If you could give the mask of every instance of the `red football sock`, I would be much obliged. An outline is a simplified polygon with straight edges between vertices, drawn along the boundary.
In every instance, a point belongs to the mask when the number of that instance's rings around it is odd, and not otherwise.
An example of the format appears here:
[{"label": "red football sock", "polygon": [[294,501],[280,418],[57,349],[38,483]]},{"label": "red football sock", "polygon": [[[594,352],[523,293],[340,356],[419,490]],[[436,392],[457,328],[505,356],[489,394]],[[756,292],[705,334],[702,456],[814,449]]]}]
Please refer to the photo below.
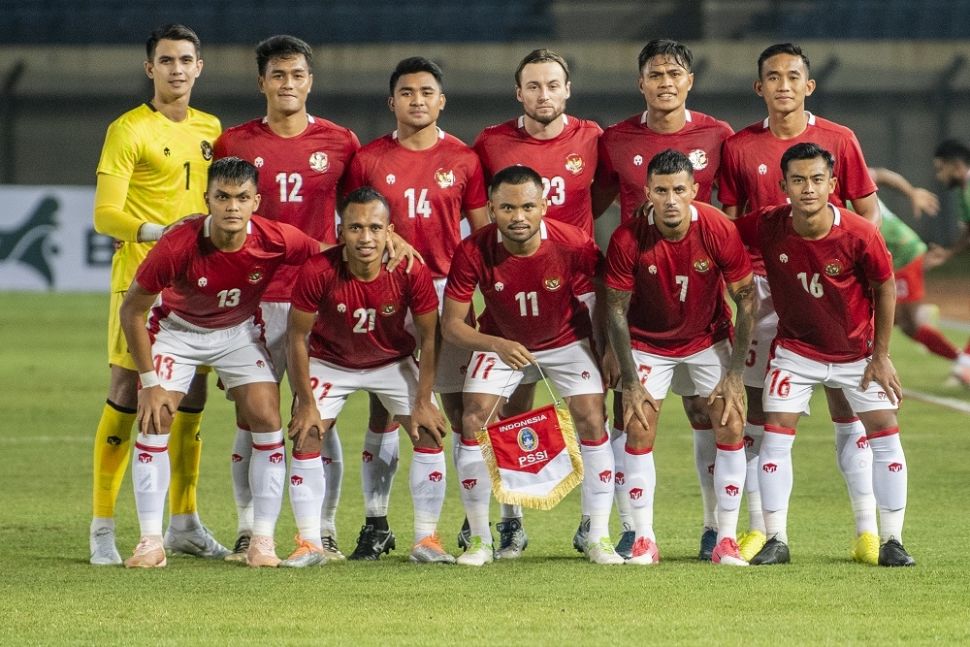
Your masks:
[{"label": "red football sock", "polygon": [[928,325],[923,325],[918,328],[915,333],[913,339],[922,344],[933,353],[951,360],[957,359],[958,353],[957,349],[940,331],[933,327]]}]

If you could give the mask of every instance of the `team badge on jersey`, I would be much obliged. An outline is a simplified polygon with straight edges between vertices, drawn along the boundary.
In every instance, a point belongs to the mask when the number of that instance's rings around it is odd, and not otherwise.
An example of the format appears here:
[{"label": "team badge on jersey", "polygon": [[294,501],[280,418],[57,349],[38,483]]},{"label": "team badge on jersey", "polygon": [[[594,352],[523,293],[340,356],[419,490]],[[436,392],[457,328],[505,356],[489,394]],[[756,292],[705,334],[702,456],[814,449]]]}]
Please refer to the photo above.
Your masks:
[{"label": "team badge on jersey", "polygon": [[338,313],[345,313],[347,309],[347,307],[344,303],[340,303],[337,305],[337,309]]},{"label": "team badge on jersey", "polygon": [[436,182],[441,189],[447,189],[455,184],[455,179],[453,171],[440,168],[435,171],[434,177]]},{"label": "team badge on jersey", "polygon": [[211,143],[205,140],[202,140],[200,145],[202,157],[207,161],[211,161],[213,157],[213,149]]},{"label": "team badge on jersey", "polygon": [[766,175],[768,170],[768,166],[764,164],[760,164],[758,168],[758,173],[761,175]]},{"label": "team badge on jersey", "polygon": [[567,156],[565,163],[565,168],[574,175],[580,174],[585,168],[585,164],[583,158],[579,155],[574,153]]},{"label": "team badge on jersey", "polygon": [[165,157],[170,157],[171,153],[171,152],[170,148],[166,146],[163,150],[163,153]]},{"label": "team badge on jersey", "polygon": [[551,292],[557,291],[562,285],[561,278],[557,277],[544,278],[544,285],[547,290]]},{"label": "team badge on jersey", "polygon": [[529,427],[524,427],[518,432],[517,440],[519,447],[524,451],[531,452],[537,449],[539,445],[539,439],[535,432]]},{"label": "team badge on jersey", "polygon": [[688,158],[692,165],[694,170],[697,171],[705,169],[708,165],[708,157],[706,152],[700,148],[689,151]]},{"label": "team badge on jersey", "polygon": [[263,279],[263,273],[261,269],[255,269],[249,273],[247,278],[250,283],[255,284],[259,282]]},{"label": "team badge on jersey", "polygon": [[320,151],[316,151],[311,154],[309,158],[309,164],[311,169],[321,173],[326,172],[329,168],[329,159],[326,153]]},{"label": "team badge on jersey", "polygon": [[500,292],[505,289],[504,288],[504,284],[501,282],[496,282],[494,286],[495,292]]},{"label": "team badge on jersey", "polygon": [[788,263],[789,259],[788,255],[784,253],[781,253],[779,257],[779,261],[784,264]]},{"label": "team badge on jersey", "polygon": [[394,185],[396,181],[396,176],[393,174],[388,174],[385,178],[385,182],[389,185]]},{"label": "team badge on jersey", "polygon": [[390,316],[394,314],[398,310],[394,304],[387,303],[389,304],[384,304],[381,308],[381,316]]},{"label": "team badge on jersey", "polygon": [[841,262],[837,260],[833,260],[826,264],[824,270],[826,275],[831,276],[837,276],[841,273],[843,268]]},{"label": "team badge on jersey", "polygon": [[643,156],[639,154],[638,154],[633,157],[633,164],[638,167],[643,165],[643,160],[644,162]]},{"label": "team badge on jersey", "polygon": [[207,285],[207,278],[205,277],[200,277],[197,282],[198,287],[206,287]]},{"label": "team badge on jersey", "polygon": [[706,258],[698,259],[693,262],[693,267],[697,272],[701,273],[705,273],[709,271],[710,267],[710,260]]},{"label": "team badge on jersey", "polygon": [[255,157],[255,158],[253,163],[256,168],[260,168],[264,166],[265,160],[260,156]]}]

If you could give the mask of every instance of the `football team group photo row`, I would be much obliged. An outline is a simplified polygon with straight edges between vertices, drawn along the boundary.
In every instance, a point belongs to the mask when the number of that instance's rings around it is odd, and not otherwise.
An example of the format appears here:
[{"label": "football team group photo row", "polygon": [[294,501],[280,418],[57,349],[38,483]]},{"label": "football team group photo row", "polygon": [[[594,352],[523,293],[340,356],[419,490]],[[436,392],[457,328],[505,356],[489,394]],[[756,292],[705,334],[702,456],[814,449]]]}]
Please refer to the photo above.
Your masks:
[{"label": "football team group photo row", "polygon": [[[854,132],[807,110],[805,101],[817,90],[807,54],[791,42],[771,45],[747,65],[767,116],[741,129],[689,107],[694,55],[686,44],[661,38],[647,43],[636,62],[641,111],[607,128],[565,111],[572,89],[568,62],[559,52],[535,48],[507,75],[521,112],[483,129],[470,146],[443,130],[447,86],[440,64],[419,55],[388,64],[387,134],[363,146],[351,129],[307,112],[315,62],[310,45],[291,35],[273,35],[255,46],[256,74],[266,113],[231,128],[189,104],[194,84],[204,79],[201,41],[189,26],[169,23],[150,33],[143,67],[155,93],[109,125],[97,169],[94,228],[114,239],[108,323],[109,388],[95,436],[90,564],[161,568],[174,553],[259,567],[309,567],[339,560],[377,560],[399,546],[387,518],[402,436],[411,441],[408,482],[413,510],[410,562],[475,566],[528,557],[527,522],[578,487],[582,504],[575,534],[561,539],[596,565],[657,565],[664,537],[653,530],[657,475],[653,451],[668,394],[681,404],[692,431],[700,498],[698,557],[720,566],[774,565],[790,562],[788,526],[796,429],[817,386],[823,388],[854,527],[847,555],[861,564],[890,567],[916,564],[902,543],[908,475],[897,413],[903,389],[888,351],[893,326],[951,364],[953,376],[970,386],[970,344],[959,350],[922,316],[923,273],[968,247],[970,148],[954,139],[941,142],[932,161],[939,181],[961,192],[965,228],[955,246],[929,246],[877,198],[877,186],[900,192],[926,214],[940,210],[937,197],[889,169],[869,168]],[[362,529],[346,558],[339,545],[336,518],[346,462],[341,435],[361,433]],[[196,489],[231,475],[237,521],[235,543],[220,543],[198,515]],[[130,464],[140,539],[127,560],[117,551],[115,503]],[[227,471],[200,474],[202,436],[234,433]],[[235,429],[203,428],[206,399],[229,398],[235,411]],[[286,492],[298,535],[285,560],[277,554],[276,533]],[[457,492],[466,519],[460,529],[438,527],[449,486]],[[337,422],[350,395],[367,392],[367,423]],[[594,238],[596,218],[618,209],[619,223],[600,248]],[[492,498],[501,512],[492,530]]]}]

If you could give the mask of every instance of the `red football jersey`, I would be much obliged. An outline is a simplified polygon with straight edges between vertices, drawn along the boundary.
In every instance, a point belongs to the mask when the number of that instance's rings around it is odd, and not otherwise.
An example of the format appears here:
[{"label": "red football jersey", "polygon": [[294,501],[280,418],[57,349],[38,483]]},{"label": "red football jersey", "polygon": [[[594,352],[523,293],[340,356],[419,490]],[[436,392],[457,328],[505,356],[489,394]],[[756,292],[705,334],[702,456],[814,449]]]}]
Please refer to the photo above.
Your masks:
[{"label": "red football jersey", "polygon": [[873,331],[873,297],[869,281],[882,282],[892,278],[892,260],[878,229],[862,217],[833,205],[834,223],[830,234],[819,240],[806,240],[793,230],[790,205],[781,205],[735,221],[744,243],[761,252],[779,321],[778,334],[774,342],[804,356],[822,362],[849,362],[868,356],[872,353]]},{"label": "red football jersey", "polygon": [[612,236],[607,255],[606,285],[613,289],[632,292],[628,318],[632,344],[635,349],[662,356],[684,357],[694,354],[732,335],[731,312],[724,298],[725,282],[736,282],[753,273],[749,257],[732,222],[717,209],[700,201],[691,205],[691,222],[686,236],[678,241],[667,240],[656,227],[652,205],[641,217],[635,217],[620,225]]},{"label": "red football jersey", "polygon": [[319,252],[319,243],[294,227],[253,215],[249,223],[244,247],[234,252],[224,252],[217,249],[210,240],[210,224],[211,216],[188,222],[166,233],[154,247],[139,268],[136,279],[139,285],[148,291],[161,293],[161,304],[152,309],[152,318],[157,320],[172,312],[193,325],[210,329],[227,328],[242,322],[255,313],[277,269],[287,265],[298,266]]},{"label": "red football jersey", "polygon": [[460,140],[439,130],[438,143],[430,149],[413,151],[398,144],[396,131],[372,142],[361,149],[351,164],[347,182],[347,192],[367,184],[381,192],[389,202],[395,231],[417,249],[436,278],[446,278],[456,248],[461,239],[460,229],[462,214],[485,206],[487,200],[481,164],[474,152]]},{"label": "red football jersey", "polygon": [[487,180],[504,168],[515,165],[529,166],[543,177],[544,194],[550,204],[545,218],[565,222],[584,230],[588,235],[593,236],[592,209],[590,189],[597,168],[598,142],[603,130],[594,122],[564,115],[564,129],[557,137],[547,140],[536,139],[525,131],[524,116],[484,129],[474,142],[474,148],[481,159]]},{"label": "red football jersey", "polygon": [[720,164],[722,143],[734,133],[728,124],[702,113],[686,111],[687,122],[681,130],[675,133],[658,133],[647,127],[647,111],[606,128],[600,140],[597,181],[620,190],[621,223],[633,216],[637,209],[645,200],[644,188],[647,180],[647,167],[654,156],[666,149],[674,149],[687,155],[692,162],[695,181],[700,185],[696,200],[710,204],[714,184]]},{"label": "red football jersey", "polygon": [[338,246],[314,257],[301,268],[292,296],[292,306],[305,312],[315,312],[317,316],[309,338],[309,355],[326,362],[351,369],[366,369],[386,365],[413,354],[417,343],[405,326],[409,311],[416,316],[438,309],[438,301],[429,270],[417,263],[408,274],[402,265],[390,273],[383,267],[377,278],[371,281],[363,281],[351,275],[343,258],[344,246]]},{"label": "red football jersey", "polygon": [[[300,135],[288,138],[281,137],[271,130],[265,118],[253,120],[226,130],[214,145],[214,158],[237,156],[255,165],[259,171],[260,213],[263,217],[292,225],[321,242],[336,244],[336,210],[340,183],[354,154],[361,145],[352,131],[324,119],[308,116],[308,126]],[[267,301],[288,301],[296,276],[296,268],[283,268],[278,272],[263,298]]]},{"label": "red football jersey", "polygon": [[531,350],[543,350],[557,348],[592,335],[589,310],[577,297],[592,291],[591,280],[600,269],[602,257],[594,241],[582,230],[562,222],[543,220],[540,226],[541,245],[533,255],[526,257],[514,256],[503,246],[501,233],[494,223],[479,230],[461,243],[454,258],[445,293],[446,297],[465,303],[471,302],[476,286],[480,289],[485,301],[485,311],[479,319],[479,329],[484,333],[517,341]]}]

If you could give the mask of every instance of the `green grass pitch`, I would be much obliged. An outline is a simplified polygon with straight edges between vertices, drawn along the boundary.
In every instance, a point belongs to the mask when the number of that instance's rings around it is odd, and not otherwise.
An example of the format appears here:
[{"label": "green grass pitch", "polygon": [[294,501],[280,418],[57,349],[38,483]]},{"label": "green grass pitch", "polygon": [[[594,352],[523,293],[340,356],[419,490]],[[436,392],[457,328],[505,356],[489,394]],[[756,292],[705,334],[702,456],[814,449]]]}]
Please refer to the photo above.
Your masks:
[{"label": "green grass pitch", "polygon": [[[402,461],[391,504],[391,523],[398,536],[398,549],[378,563],[332,564],[310,570],[258,570],[186,558],[171,558],[168,568],[144,573],[88,566],[87,539],[90,512],[91,444],[107,385],[104,344],[106,295],[0,294],[0,305],[0,635],[1,644],[337,644],[341,645],[612,644],[970,644],[970,516],[966,502],[970,483],[969,416],[912,400],[905,401],[900,420],[911,474],[905,542],[919,564],[910,570],[864,567],[848,560],[853,521],[833,453],[833,435],[821,396],[812,401],[815,417],[802,421],[795,447],[796,481],[790,516],[791,566],[740,569],[718,568],[695,559],[700,531],[700,505],[688,428],[678,403],[668,402],[656,449],[658,480],[656,527],[664,561],[653,569],[588,565],[570,546],[579,513],[578,490],[551,513],[525,511],[530,544],[522,560],[479,569],[415,566],[406,560],[412,532],[407,480],[409,443],[402,437]],[[227,459],[234,427],[230,407],[210,384],[213,395],[206,411],[200,504],[202,517],[225,544],[234,539],[235,519]],[[362,519],[358,461],[365,421],[364,398],[354,397],[339,421],[347,468],[338,523],[341,545],[350,551]],[[897,335],[892,352],[905,386],[967,401],[967,393],[940,386],[948,366]],[[127,557],[138,538],[130,479],[126,479],[118,506],[119,549]],[[463,516],[452,473],[440,528],[449,549]],[[289,552],[294,529],[288,502],[284,502],[277,535],[281,555]],[[963,344],[966,332],[950,331],[955,342]]]}]

